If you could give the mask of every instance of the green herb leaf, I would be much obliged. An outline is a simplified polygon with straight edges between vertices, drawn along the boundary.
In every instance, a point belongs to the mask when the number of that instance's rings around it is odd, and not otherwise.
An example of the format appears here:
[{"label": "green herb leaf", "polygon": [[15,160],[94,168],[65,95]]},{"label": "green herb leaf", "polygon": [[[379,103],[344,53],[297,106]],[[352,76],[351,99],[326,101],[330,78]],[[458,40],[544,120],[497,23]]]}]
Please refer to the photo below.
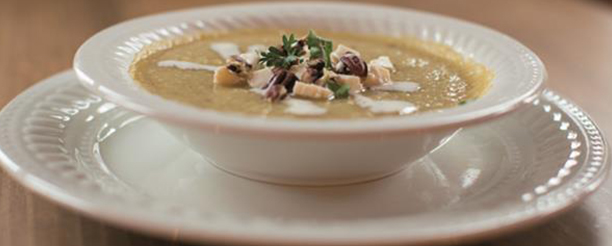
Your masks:
[{"label": "green herb leaf", "polygon": [[[288,36],[283,34],[282,38],[282,48],[271,46],[269,47],[267,52],[262,52],[260,62],[267,66],[282,67],[287,69],[299,61],[300,61],[299,55],[301,51],[301,46],[297,45],[298,41],[293,33]],[[330,56],[333,50],[333,44],[331,40],[325,39],[316,35],[314,31],[310,30],[305,41],[310,50],[310,58],[322,58],[325,62],[327,68],[330,69],[332,68]]]},{"label": "green herb leaf", "polygon": [[294,55],[298,52],[297,51],[295,47],[293,47],[296,42],[297,44],[297,40],[295,38],[294,34],[292,34],[287,38],[286,34],[285,36],[284,34],[282,38],[283,40],[283,48],[288,55]]},{"label": "green herb leaf", "polygon": [[293,34],[289,36],[283,35],[282,38],[282,50],[277,47],[273,46],[269,47],[267,52],[261,52],[260,54],[262,57],[259,62],[268,66],[280,67],[288,69],[299,60],[298,52],[300,52],[299,48],[296,44],[298,42]]},{"label": "green herb leaf", "polygon": [[331,61],[330,56],[333,51],[333,45],[332,41],[324,41],[323,45],[324,55],[324,59],[327,67],[330,69],[332,68],[332,64]]},{"label": "green herb leaf", "polygon": [[348,84],[344,84],[335,92],[335,96],[338,98],[347,98],[349,97],[350,87]]},{"label": "green herb leaf", "polygon": [[341,84],[334,81],[330,81],[326,83],[328,89],[329,89],[334,93],[334,97],[337,99],[346,98],[350,95],[350,86],[347,84]]},{"label": "green herb leaf", "polygon": [[322,51],[319,47],[315,46],[316,47],[311,47],[310,50],[310,56],[311,58],[315,58],[322,57],[323,55]]},{"label": "green herb leaf", "polygon": [[281,56],[282,54],[283,56],[283,52],[281,50],[276,47],[272,46],[269,47],[269,52],[273,54]]},{"label": "green herb leaf", "polygon": [[310,50],[310,58],[323,58],[325,62],[328,69],[331,69],[332,65],[331,64],[330,54],[332,53],[333,49],[333,41],[317,36],[313,30],[310,30],[306,38],[306,43]]},{"label": "green herb leaf", "polygon": [[464,105],[472,101],[474,99],[465,99],[460,101],[459,100],[458,105]]},{"label": "green herb leaf", "polygon": [[309,32],[306,39],[306,44],[310,47],[318,47],[320,43],[320,38],[313,32],[315,31],[309,30]]}]

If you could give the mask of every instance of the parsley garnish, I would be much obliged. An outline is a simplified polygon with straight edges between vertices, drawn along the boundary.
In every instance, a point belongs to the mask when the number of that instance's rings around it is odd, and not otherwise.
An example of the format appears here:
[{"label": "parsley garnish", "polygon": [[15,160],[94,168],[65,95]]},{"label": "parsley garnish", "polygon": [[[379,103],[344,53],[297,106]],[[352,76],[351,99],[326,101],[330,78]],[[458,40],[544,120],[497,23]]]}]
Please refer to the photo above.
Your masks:
[{"label": "parsley garnish", "polygon": [[306,38],[306,44],[308,45],[310,52],[310,59],[317,58],[323,58],[325,62],[328,69],[332,68],[330,56],[333,50],[333,42],[330,40],[322,38],[316,35],[314,31],[310,30]]},{"label": "parsley garnish", "polygon": [[458,105],[464,105],[470,102],[471,101],[473,100],[471,99],[465,99],[460,101],[459,100]]},{"label": "parsley garnish", "polygon": [[328,81],[326,84],[328,89],[330,89],[334,94],[334,98],[338,99],[342,98],[346,98],[349,96],[350,86],[347,84],[341,84],[334,81]]},{"label": "parsley garnish", "polygon": [[[270,67],[281,67],[287,69],[301,61],[299,56],[302,50],[302,45],[298,44],[299,41],[295,38],[294,34],[282,36],[282,44],[281,48],[273,46],[270,46],[266,52],[261,52],[261,57],[260,62]],[[333,44],[331,40],[325,39],[318,36],[311,30],[310,30],[305,40],[304,40],[310,51],[310,59],[322,58],[325,62],[327,68],[331,70],[332,66],[330,56],[333,50]]]},{"label": "parsley garnish", "polygon": [[287,69],[299,61],[299,53],[302,47],[296,44],[298,42],[293,34],[288,37],[285,35],[282,36],[283,45],[282,46],[282,50],[274,46],[270,46],[267,52],[261,52],[261,57],[260,62],[265,64],[267,66],[281,67]]}]

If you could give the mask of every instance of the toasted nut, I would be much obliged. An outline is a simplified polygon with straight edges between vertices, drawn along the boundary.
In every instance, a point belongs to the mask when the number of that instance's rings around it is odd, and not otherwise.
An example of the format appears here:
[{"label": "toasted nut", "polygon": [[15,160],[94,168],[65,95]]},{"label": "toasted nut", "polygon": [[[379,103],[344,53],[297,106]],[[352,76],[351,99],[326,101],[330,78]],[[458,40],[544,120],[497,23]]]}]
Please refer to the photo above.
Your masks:
[{"label": "toasted nut", "polygon": [[221,66],[216,69],[214,73],[213,82],[220,85],[227,86],[236,86],[244,83],[247,80],[244,78],[239,76],[234,72],[227,67],[229,66]]},{"label": "toasted nut", "polygon": [[265,96],[273,101],[279,100],[285,98],[286,94],[292,92],[294,85],[297,80],[297,76],[291,72],[285,69],[277,68],[272,71],[274,75],[270,79],[266,86],[263,88],[266,92]]},{"label": "toasted nut", "polygon": [[337,72],[344,74],[350,74],[355,75],[361,77],[365,77],[368,73],[368,69],[367,65],[364,60],[357,55],[351,52],[348,52],[340,58],[340,63],[345,65],[340,67]]},{"label": "toasted nut", "polygon": [[323,74],[321,77],[314,81],[314,84],[321,86],[324,86],[326,82],[333,78],[337,76],[337,74],[330,70],[326,69],[323,70]]},{"label": "toasted nut", "polygon": [[279,84],[275,84],[268,87],[265,93],[265,97],[270,100],[272,101],[276,101],[284,99],[288,93],[284,86]]},{"label": "toasted nut", "polygon": [[367,76],[363,81],[363,84],[367,87],[377,86],[380,85],[391,82],[390,73],[391,72],[387,69],[377,65],[371,65],[370,68],[369,72]]},{"label": "toasted nut", "polygon": [[310,83],[314,83],[317,79],[321,78],[324,74],[324,70],[325,64],[324,60],[320,59],[316,59],[308,61],[307,66],[305,70],[302,74],[298,76],[302,82]]},{"label": "toasted nut", "polygon": [[345,55],[348,52],[350,52],[357,55],[357,56],[361,56],[359,52],[355,50],[345,46],[341,44],[339,44],[337,48],[330,54],[330,58],[332,63],[335,64],[339,62],[341,57]]},{"label": "toasted nut", "polygon": [[361,84],[361,80],[359,77],[351,75],[345,75],[339,74],[341,75],[337,75],[334,79],[335,81],[341,84],[348,84],[350,87],[350,92],[353,93],[359,93],[363,91],[364,89],[363,85]]},{"label": "toasted nut", "polygon": [[318,70],[323,70],[325,67],[325,61],[323,59],[317,58],[319,59],[313,59],[308,61],[307,63],[308,67]]},{"label": "toasted nut", "polygon": [[293,88],[293,95],[307,98],[318,99],[328,99],[332,97],[334,93],[330,90],[324,87],[313,84],[306,83],[298,81],[299,82],[296,82]]},{"label": "toasted nut", "polygon": [[227,59],[226,63],[228,64],[225,66],[235,74],[242,77],[248,77],[249,71],[251,70],[252,66],[246,62],[243,58],[238,55],[234,55]]},{"label": "toasted nut", "polygon": [[294,65],[288,70],[293,73],[301,80],[308,68],[307,64],[303,63],[299,63],[301,64]]},{"label": "toasted nut", "polygon": [[267,86],[274,85],[283,85],[289,93],[290,92],[291,92],[295,83],[298,79],[296,75],[291,72],[285,69],[278,68],[273,70],[273,74],[274,74],[269,81]]}]

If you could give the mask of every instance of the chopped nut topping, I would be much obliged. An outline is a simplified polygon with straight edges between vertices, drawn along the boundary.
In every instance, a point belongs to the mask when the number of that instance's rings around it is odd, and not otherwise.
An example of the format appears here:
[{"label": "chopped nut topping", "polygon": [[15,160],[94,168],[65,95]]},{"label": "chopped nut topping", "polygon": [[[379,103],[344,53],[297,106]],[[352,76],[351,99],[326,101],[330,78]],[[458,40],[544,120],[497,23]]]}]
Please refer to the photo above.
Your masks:
[{"label": "chopped nut topping", "polygon": [[235,55],[228,58],[226,67],[232,72],[242,77],[246,77],[248,76],[248,72],[252,69],[252,65],[247,63],[243,58],[238,55]]},{"label": "chopped nut topping", "polygon": [[[266,97],[274,101],[278,99],[281,99],[285,97],[287,93],[291,93],[295,84],[298,79],[296,75],[289,71],[281,68],[277,68],[273,70],[274,75],[270,79],[268,83],[263,89],[267,90]],[[278,87],[282,87],[282,90]]]},{"label": "chopped nut topping", "polygon": [[322,77],[324,73],[325,63],[323,59],[316,59],[308,61],[308,67],[305,72],[302,76],[301,81],[304,82],[309,83],[313,83],[318,79]]},{"label": "chopped nut topping", "polygon": [[337,72],[343,74],[349,74],[358,76],[363,77],[367,76],[368,72],[368,68],[366,62],[357,55],[351,52],[347,52],[346,54],[341,57],[337,67]]},{"label": "chopped nut topping", "polygon": [[266,51],[246,53],[232,56],[227,60],[227,64],[216,72],[215,79],[219,85],[242,85],[246,81],[250,87],[254,88],[271,101],[277,101],[292,96],[314,99],[326,99],[330,100],[346,98],[383,84],[392,83],[390,79],[390,70],[393,66],[388,57],[382,56],[374,60],[369,64],[365,62],[358,51],[341,44],[334,50],[332,41],[318,36],[312,30],[304,37],[297,40],[294,34],[282,35],[282,44],[268,47]]},{"label": "chopped nut topping", "polygon": [[272,101],[276,101],[284,99],[287,95],[288,94],[287,91],[283,85],[277,85],[279,84],[275,85],[272,85],[266,90],[265,95],[266,98]]}]

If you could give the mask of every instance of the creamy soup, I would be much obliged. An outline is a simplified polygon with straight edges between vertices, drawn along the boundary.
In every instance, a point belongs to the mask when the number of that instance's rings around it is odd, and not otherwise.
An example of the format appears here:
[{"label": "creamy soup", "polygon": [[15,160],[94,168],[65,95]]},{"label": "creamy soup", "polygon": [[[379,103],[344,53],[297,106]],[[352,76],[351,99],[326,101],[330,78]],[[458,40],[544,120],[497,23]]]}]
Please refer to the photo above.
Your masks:
[{"label": "creamy soup", "polygon": [[267,117],[291,117],[325,119],[366,118],[410,115],[422,112],[439,110],[462,105],[476,99],[486,93],[494,74],[485,67],[462,56],[447,46],[406,37],[398,37],[317,31],[310,34],[303,30],[239,30],[222,33],[203,33],[155,43],[147,47],[138,55],[130,69],[132,77],[146,90],[161,97],[206,109]]}]

